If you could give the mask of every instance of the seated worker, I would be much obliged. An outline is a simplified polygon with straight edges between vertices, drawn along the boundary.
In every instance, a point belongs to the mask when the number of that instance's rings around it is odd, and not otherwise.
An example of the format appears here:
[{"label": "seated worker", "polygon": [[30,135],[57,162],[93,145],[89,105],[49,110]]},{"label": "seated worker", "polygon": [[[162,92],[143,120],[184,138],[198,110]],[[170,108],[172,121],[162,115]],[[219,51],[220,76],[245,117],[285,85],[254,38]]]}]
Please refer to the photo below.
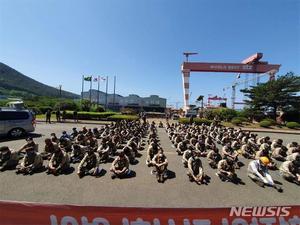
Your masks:
[{"label": "seated worker", "polygon": [[242,155],[243,156],[247,159],[254,159],[255,157],[255,148],[253,148],[251,144],[249,142],[244,144],[241,147],[240,151]]},{"label": "seated worker", "polygon": [[129,161],[127,157],[124,152],[125,151],[120,151],[119,155],[118,155],[112,163],[110,170],[112,173],[111,178],[113,179],[117,178],[115,177],[122,178],[127,176],[130,174],[129,165]]},{"label": "seated worker", "polygon": [[165,181],[166,175],[167,170],[168,162],[167,158],[163,152],[163,149],[160,149],[158,153],[158,154],[155,155],[152,161],[152,163],[154,167],[155,168],[157,181],[160,183],[163,183]]},{"label": "seated worker", "polygon": [[179,155],[183,155],[184,151],[186,151],[188,147],[187,145],[189,142],[190,141],[186,139],[178,143],[176,151],[178,154]]},{"label": "seated worker", "polygon": [[272,153],[271,155],[272,159],[273,159],[284,162],[287,155],[286,152],[287,152],[287,148],[284,146],[280,146],[282,147],[277,147],[272,149]]},{"label": "seated worker", "polygon": [[51,139],[46,137],[45,142],[44,152],[41,153],[42,158],[45,160],[47,159],[50,160],[51,156],[52,158],[53,153],[57,151],[59,148],[58,144],[55,142],[51,141]]},{"label": "seated worker", "polygon": [[208,152],[207,157],[208,162],[211,167],[211,168],[216,169],[219,162],[222,158],[217,147],[214,147],[213,149]]},{"label": "seated worker", "polygon": [[98,148],[97,151],[99,155],[99,160],[104,163],[108,162],[108,161],[110,157],[110,148],[107,142],[107,139],[105,138],[100,142],[102,142]]},{"label": "seated worker", "polygon": [[[186,151],[184,151],[182,158],[182,162],[184,167],[187,168],[188,166],[188,161],[189,159],[192,155],[193,151],[195,151],[195,148],[194,147],[190,145]],[[200,154],[200,151],[199,152]]]},{"label": "seated worker", "polygon": [[159,146],[159,145],[155,139],[149,144],[149,146],[147,150],[147,155],[146,164],[148,167],[152,166],[152,160],[154,156],[158,153],[160,147]]},{"label": "seated worker", "polygon": [[206,177],[206,176],[204,173],[202,163],[200,157],[200,152],[198,151],[193,151],[191,156],[188,161],[188,170],[187,174],[191,182],[195,181],[198,185],[200,185],[204,183],[207,184]]},{"label": "seated worker", "polygon": [[39,151],[38,150],[36,147],[36,146],[35,142],[34,142],[32,137],[28,137],[27,139],[26,137],[26,143],[17,151],[20,152],[25,152],[25,149],[29,147],[33,147],[35,151]]},{"label": "seated worker", "polygon": [[279,191],[280,193],[282,190],[282,189],[276,186],[271,176],[268,171],[268,165],[270,162],[269,158],[267,157],[260,157],[259,159],[255,160],[253,160],[249,163],[247,173],[248,177],[251,179],[260,186],[263,187],[266,185],[269,186],[273,187]]},{"label": "seated worker", "polygon": [[239,169],[238,161],[238,157],[239,153],[231,147],[231,143],[229,141],[224,147],[223,145],[222,152],[222,158],[227,158],[231,159],[234,163],[234,167],[237,169]]},{"label": "seated worker", "polygon": [[19,159],[18,152],[10,149],[9,147],[5,146],[1,147],[0,148],[0,172],[2,172],[9,169],[13,169],[18,165]]},{"label": "seated worker", "polygon": [[282,163],[279,169],[280,173],[281,176],[286,180],[295,184],[300,185],[300,154],[298,153],[294,153],[290,156],[289,160]]},{"label": "seated worker", "polygon": [[83,158],[88,148],[87,146],[82,146],[77,144],[73,144],[71,148],[72,150],[70,154],[70,162],[72,163],[76,163],[80,162]]},{"label": "seated worker", "polygon": [[78,170],[77,175],[81,178],[86,175],[97,176],[99,175],[102,169],[100,168],[99,167],[99,162],[98,158],[96,154],[92,148],[88,148],[86,153],[85,154],[78,167]]},{"label": "seated worker", "polygon": [[68,154],[59,148],[57,148],[55,152],[53,154],[50,160],[48,165],[48,169],[47,173],[50,174],[57,175],[65,173],[70,167],[69,157]]},{"label": "seated worker", "polygon": [[19,174],[21,173],[25,175],[29,174],[31,175],[36,172],[42,169],[43,167],[43,160],[41,154],[35,151],[34,147],[29,147],[25,149],[26,153],[21,163],[17,168],[17,169],[16,173]]},{"label": "seated worker", "polygon": [[255,159],[257,160],[261,158],[262,157],[267,157],[269,160],[269,164],[267,165],[269,169],[273,170],[277,169],[276,163],[274,162],[272,162],[270,155],[270,145],[266,143],[263,143],[261,146],[260,144],[259,151],[256,152]]},{"label": "seated worker", "polygon": [[233,160],[229,158],[225,158],[225,159],[220,160],[217,167],[218,170],[216,174],[222,181],[226,181],[235,182],[236,178],[237,180],[237,175],[236,175],[234,166],[234,162]]}]

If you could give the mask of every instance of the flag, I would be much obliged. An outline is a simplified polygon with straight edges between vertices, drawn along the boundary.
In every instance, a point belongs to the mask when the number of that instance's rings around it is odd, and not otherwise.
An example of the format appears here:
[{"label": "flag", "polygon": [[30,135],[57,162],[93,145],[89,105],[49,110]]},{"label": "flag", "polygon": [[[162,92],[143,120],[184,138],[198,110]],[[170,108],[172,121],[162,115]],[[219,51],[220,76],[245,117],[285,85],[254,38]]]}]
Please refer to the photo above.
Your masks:
[{"label": "flag", "polygon": [[101,80],[105,81],[107,79],[105,77],[101,77],[100,76]]},{"label": "flag", "polygon": [[92,76],[87,76],[89,77],[84,77],[84,81],[91,81],[92,80]]},{"label": "flag", "polygon": [[96,78],[93,79],[94,82],[97,82],[98,80],[97,76]]}]

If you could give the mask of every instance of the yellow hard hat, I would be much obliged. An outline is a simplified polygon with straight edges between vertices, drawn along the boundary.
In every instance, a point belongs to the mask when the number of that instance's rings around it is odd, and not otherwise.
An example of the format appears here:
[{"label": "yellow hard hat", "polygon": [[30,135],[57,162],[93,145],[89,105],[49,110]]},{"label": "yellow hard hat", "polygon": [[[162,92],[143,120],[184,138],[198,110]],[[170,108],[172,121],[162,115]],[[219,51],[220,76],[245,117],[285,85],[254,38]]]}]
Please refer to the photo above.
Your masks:
[{"label": "yellow hard hat", "polygon": [[260,162],[261,160],[262,164],[266,165],[265,166],[269,164],[270,162],[269,158],[264,156],[265,157],[260,157]]}]

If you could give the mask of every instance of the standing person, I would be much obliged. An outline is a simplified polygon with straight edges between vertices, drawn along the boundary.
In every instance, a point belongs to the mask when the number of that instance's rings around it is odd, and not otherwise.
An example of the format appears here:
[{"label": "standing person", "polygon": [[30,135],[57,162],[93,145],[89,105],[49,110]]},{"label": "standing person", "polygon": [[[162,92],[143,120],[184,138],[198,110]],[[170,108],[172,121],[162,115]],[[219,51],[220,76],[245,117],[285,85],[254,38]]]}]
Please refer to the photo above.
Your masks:
[{"label": "standing person", "polygon": [[260,186],[263,187],[266,185],[274,188],[280,192],[282,192],[282,189],[274,184],[274,182],[271,176],[268,171],[268,165],[270,162],[269,158],[264,156],[256,160],[253,160],[249,163],[248,168],[248,177],[251,179]]},{"label": "standing person", "polygon": [[76,109],[75,109],[73,113],[73,116],[74,122],[78,123],[78,113]]},{"label": "standing person", "polygon": [[67,121],[66,120],[66,110],[63,110],[62,117],[63,122]]},{"label": "standing person", "polygon": [[51,123],[51,111],[49,108],[46,113],[46,123],[52,124]]},{"label": "standing person", "polygon": [[61,122],[61,114],[59,108],[56,112],[56,118],[57,122]]}]

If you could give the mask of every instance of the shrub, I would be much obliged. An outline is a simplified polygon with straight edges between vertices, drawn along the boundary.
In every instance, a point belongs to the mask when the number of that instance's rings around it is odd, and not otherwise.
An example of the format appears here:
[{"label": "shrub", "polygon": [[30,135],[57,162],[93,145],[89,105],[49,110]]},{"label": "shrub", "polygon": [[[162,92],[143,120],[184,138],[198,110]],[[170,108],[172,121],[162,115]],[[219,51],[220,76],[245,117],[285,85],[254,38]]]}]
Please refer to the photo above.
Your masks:
[{"label": "shrub", "polygon": [[134,115],[123,115],[117,114],[115,115],[109,116],[108,119],[109,121],[113,121],[128,120],[132,121],[134,120],[138,120],[139,118],[138,116]]},{"label": "shrub", "polygon": [[[78,112],[77,116],[79,120],[103,120],[108,118],[108,117],[117,114],[114,112],[87,112],[82,111]],[[65,118],[68,119],[73,119],[73,111],[66,111],[66,115]]]},{"label": "shrub", "polygon": [[258,124],[262,127],[268,127],[272,126],[272,122],[268,120],[263,120]]},{"label": "shrub", "polygon": [[276,125],[277,124],[275,120],[270,118],[266,118],[262,121],[269,121],[271,123],[271,127],[273,125]]},{"label": "shrub", "polygon": [[105,110],[103,106],[98,106],[96,105],[91,107],[91,112],[105,112]]},{"label": "shrub", "polygon": [[218,109],[214,109],[213,111],[213,115],[215,115],[219,117],[222,121],[230,121],[235,117],[237,116],[237,112],[235,110],[227,108],[220,108]]},{"label": "shrub", "polygon": [[241,125],[243,123],[243,119],[242,121],[241,117],[236,117],[232,119],[231,122],[232,124],[237,125]]},{"label": "shrub", "polygon": [[300,128],[300,124],[296,122],[287,122],[286,124],[286,128],[287,127],[291,129]]},{"label": "shrub", "polygon": [[[195,124],[200,125],[202,124],[209,125],[213,122],[212,121],[207,119],[201,118],[194,118],[193,121]],[[179,118],[178,121],[179,123],[188,124],[189,124],[190,120],[189,118]]]}]

